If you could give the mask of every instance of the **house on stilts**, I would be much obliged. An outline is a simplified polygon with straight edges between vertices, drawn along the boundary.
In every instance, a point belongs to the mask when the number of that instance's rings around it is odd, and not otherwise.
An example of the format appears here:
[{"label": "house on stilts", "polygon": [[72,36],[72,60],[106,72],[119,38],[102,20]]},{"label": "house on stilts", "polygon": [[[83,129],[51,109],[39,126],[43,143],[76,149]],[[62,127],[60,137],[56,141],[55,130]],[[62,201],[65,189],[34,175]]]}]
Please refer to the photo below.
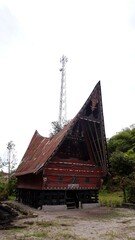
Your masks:
[{"label": "house on stilts", "polygon": [[58,205],[65,204],[69,207],[74,206],[78,208],[79,202],[84,203],[98,203],[98,192],[104,179],[108,173],[108,160],[106,139],[105,132],[103,112],[102,99],[100,82],[98,82],[91,94],[79,112],[62,130],[50,138],[42,137],[36,130],[27,149],[15,173],[17,180],[17,200],[37,208],[42,205]]}]

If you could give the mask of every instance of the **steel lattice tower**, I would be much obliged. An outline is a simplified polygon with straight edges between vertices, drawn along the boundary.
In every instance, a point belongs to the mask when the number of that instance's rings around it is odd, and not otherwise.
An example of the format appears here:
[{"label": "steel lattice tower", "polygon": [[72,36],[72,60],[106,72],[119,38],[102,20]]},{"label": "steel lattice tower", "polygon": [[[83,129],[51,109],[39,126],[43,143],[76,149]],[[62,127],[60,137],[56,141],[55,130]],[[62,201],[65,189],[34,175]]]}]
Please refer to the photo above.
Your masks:
[{"label": "steel lattice tower", "polygon": [[65,123],[67,119],[67,115],[66,117],[67,112],[65,111],[67,111],[66,100],[66,64],[68,60],[68,58],[67,57],[63,55],[60,59],[60,63],[62,64],[62,68],[60,69],[61,73],[61,85],[60,98],[59,113],[59,126],[62,127],[63,127],[63,126]]}]

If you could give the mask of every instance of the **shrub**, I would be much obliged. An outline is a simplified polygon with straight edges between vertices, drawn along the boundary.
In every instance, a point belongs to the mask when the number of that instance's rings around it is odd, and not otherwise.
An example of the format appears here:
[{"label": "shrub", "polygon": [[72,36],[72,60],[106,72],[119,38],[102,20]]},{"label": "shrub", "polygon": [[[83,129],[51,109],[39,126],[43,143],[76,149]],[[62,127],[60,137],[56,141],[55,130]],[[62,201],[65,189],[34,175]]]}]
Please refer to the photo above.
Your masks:
[{"label": "shrub", "polygon": [[6,200],[8,197],[7,184],[5,183],[0,183],[0,201]]},{"label": "shrub", "polygon": [[8,193],[9,196],[12,196],[10,195],[15,196],[16,194],[16,187],[17,179],[14,177],[12,177],[9,181],[7,185]]}]

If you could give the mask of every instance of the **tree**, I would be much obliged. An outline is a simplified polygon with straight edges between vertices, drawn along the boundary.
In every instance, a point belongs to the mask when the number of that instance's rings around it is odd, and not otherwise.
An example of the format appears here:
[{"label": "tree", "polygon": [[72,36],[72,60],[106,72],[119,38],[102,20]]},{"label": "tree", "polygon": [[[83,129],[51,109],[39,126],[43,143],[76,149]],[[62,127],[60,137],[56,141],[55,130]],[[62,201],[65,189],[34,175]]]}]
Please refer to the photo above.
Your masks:
[{"label": "tree", "polygon": [[[109,155],[110,157],[112,153],[116,151],[120,151],[127,154],[127,156],[130,152],[131,154],[131,151],[128,150],[132,150],[132,156],[132,160],[135,161],[135,130],[134,125],[131,125],[130,128],[126,128],[121,131],[115,135],[111,137],[108,141],[108,149]],[[134,153],[134,158],[133,156]]]},{"label": "tree", "polygon": [[0,156],[0,173],[2,170],[2,166],[3,168],[2,162],[2,158]]},{"label": "tree", "polygon": [[50,133],[50,137],[54,136],[56,134],[62,130],[69,122],[69,120],[66,120],[64,125],[62,126],[60,125],[58,121],[55,121],[51,122],[52,128],[51,132]]},{"label": "tree", "polygon": [[[135,126],[134,124],[127,128],[126,128],[116,134],[109,139],[108,139],[107,143],[109,156],[110,168],[113,178],[113,183],[115,181],[117,188],[121,188],[123,192],[125,201],[127,200],[131,202],[135,202],[135,151]],[[116,186],[112,184],[111,187]]]},{"label": "tree", "polygon": [[108,142],[108,146],[109,154],[113,153],[115,151],[127,152],[131,147],[131,131],[126,129],[127,130],[123,130],[123,131],[118,133],[111,138],[110,138]]},{"label": "tree", "polygon": [[8,168],[8,179],[10,182],[11,176],[11,174],[15,168],[15,167],[17,163],[16,155],[15,150],[15,145],[13,141],[9,141],[11,142],[8,142],[7,147],[7,157],[5,161],[4,159],[3,165]]},{"label": "tree", "polygon": [[134,170],[133,164],[130,160],[123,152],[117,151],[113,153],[112,154],[110,158],[110,169],[112,176],[114,180],[122,190],[123,192],[124,202],[126,202],[128,198],[128,196],[126,196],[126,191],[129,185],[132,181],[132,179],[131,175],[133,174]]},{"label": "tree", "polygon": [[62,128],[59,123],[58,121],[53,121],[52,123],[51,121],[52,129],[50,133],[50,136],[53,136],[61,130]]},{"label": "tree", "polygon": [[127,176],[129,176],[133,171],[133,164],[129,159],[123,152],[117,151],[113,153],[112,154],[110,158],[110,168],[112,175]]}]

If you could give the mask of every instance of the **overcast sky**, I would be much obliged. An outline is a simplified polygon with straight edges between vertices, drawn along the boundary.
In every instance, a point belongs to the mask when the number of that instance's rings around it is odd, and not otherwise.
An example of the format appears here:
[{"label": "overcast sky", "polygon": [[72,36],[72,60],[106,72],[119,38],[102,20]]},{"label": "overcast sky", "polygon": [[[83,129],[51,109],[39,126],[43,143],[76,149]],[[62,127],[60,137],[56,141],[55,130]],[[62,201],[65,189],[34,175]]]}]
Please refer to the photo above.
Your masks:
[{"label": "overcast sky", "polygon": [[71,119],[80,109],[98,81],[101,80],[106,136],[110,138],[114,134],[122,129],[135,123],[135,15],[135,1],[125,0],[19,0],[0,0],[0,110],[1,114],[0,123],[0,153],[4,152],[8,141],[12,140],[15,142],[19,162],[23,155],[36,128],[42,136],[48,136],[51,128],[51,121],[58,120],[61,74],[59,70],[61,66],[59,60],[64,53],[68,58],[68,62],[66,66],[67,90],[67,118]]}]

